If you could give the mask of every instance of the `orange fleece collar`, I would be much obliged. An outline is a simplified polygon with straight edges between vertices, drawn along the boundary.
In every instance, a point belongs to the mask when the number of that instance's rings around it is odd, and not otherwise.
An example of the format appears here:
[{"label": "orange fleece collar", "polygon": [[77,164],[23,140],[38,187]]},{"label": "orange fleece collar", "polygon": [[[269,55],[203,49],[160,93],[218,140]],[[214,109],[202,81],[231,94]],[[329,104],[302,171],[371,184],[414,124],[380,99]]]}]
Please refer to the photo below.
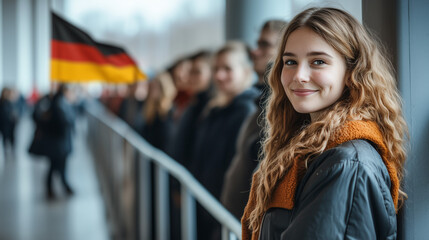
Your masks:
[{"label": "orange fleece collar", "polygon": [[[382,134],[375,122],[369,121],[352,121],[346,123],[329,141],[326,150],[333,148],[345,142],[357,139],[365,139],[370,141],[375,144],[377,150],[381,156],[390,176],[391,182],[391,193],[396,211],[398,208],[399,186],[399,181],[396,168],[388,159],[387,149],[383,141]],[[277,185],[267,209],[276,207],[277,208],[293,209],[294,203],[295,192],[298,185],[298,163],[299,159],[295,158],[292,167],[280,181]],[[252,184],[248,203],[245,209],[242,221],[242,239],[257,239],[259,232],[252,232],[247,226],[247,220],[256,203],[254,185]]]}]

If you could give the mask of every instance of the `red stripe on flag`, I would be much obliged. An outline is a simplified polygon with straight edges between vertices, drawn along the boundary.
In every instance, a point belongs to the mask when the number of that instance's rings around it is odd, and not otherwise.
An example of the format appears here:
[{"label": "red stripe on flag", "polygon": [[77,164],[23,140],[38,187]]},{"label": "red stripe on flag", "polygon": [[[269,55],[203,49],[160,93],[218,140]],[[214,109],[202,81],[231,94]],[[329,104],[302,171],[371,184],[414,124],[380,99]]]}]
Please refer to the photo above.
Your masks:
[{"label": "red stripe on flag", "polygon": [[56,40],[51,40],[51,58],[56,59],[80,62],[90,62],[100,64],[110,64],[118,67],[122,67],[132,65],[136,65],[134,61],[125,53],[115,54],[105,56],[95,47],[84,44],[78,43],[72,43],[64,42]]}]

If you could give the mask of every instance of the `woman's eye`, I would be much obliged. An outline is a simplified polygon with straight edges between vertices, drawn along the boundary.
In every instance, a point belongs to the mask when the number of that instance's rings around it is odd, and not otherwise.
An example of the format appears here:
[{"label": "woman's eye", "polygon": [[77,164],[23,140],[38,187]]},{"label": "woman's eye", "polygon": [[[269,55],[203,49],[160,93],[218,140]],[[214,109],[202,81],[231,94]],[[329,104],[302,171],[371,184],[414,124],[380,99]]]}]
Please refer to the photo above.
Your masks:
[{"label": "woman's eye", "polygon": [[295,65],[296,63],[296,61],[292,60],[285,60],[284,63],[286,65]]},{"label": "woman's eye", "polygon": [[321,65],[326,63],[322,60],[315,60],[313,63],[313,64],[317,65]]}]

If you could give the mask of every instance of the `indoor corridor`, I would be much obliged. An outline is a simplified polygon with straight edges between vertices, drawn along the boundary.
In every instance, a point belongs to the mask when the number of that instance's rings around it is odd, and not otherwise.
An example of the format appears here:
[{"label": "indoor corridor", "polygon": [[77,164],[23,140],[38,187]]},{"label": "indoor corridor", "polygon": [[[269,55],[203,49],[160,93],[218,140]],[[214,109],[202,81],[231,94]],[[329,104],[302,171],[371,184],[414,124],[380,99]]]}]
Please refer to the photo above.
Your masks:
[{"label": "indoor corridor", "polygon": [[27,150],[34,132],[34,127],[30,116],[25,116],[20,122],[16,130],[17,139],[16,150],[16,157],[5,159],[3,148],[1,148],[0,195],[0,239],[5,240],[79,240],[83,239],[104,240],[109,238],[106,213],[90,152],[86,143],[85,124],[82,120],[77,123],[74,140],[74,150],[69,158],[67,171],[69,180],[74,190],[74,195],[68,197],[61,188],[59,179],[55,179],[54,187],[58,197],[54,200],[47,200],[45,192],[45,175],[48,168],[47,159],[37,158],[29,155]]}]

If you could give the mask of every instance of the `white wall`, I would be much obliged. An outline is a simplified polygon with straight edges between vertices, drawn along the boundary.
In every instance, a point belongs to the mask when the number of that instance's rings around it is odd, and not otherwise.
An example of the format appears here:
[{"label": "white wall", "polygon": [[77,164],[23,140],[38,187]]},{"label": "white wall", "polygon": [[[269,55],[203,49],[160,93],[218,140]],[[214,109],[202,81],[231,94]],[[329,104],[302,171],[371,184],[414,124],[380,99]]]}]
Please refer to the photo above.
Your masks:
[{"label": "white wall", "polygon": [[16,72],[17,70],[16,86],[22,93],[27,94],[31,91],[33,81],[34,77],[33,62],[33,44],[32,14],[32,6],[31,1],[27,0],[17,0],[17,10],[16,14],[17,28],[17,47],[16,51],[17,57],[17,65]]},{"label": "white wall", "polygon": [[355,17],[355,18],[361,22],[362,22],[362,1],[358,0],[328,0],[330,1],[324,0],[295,0],[291,1],[293,2],[294,11],[299,12],[307,8],[312,7],[332,7],[339,8],[345,10]]},{"label": "white wall", "polygon": [[26,96],[32,91],[33,86],[37,86],[40,91],[45,92],[49,90],[49,82],[50,41],[50,29],[49,0],[0,0],[1,12],[0,23],[0,87],[8,86],[16,88]]},{"label": "white wall", "polygon": [[17,5],[15,1],[9,1],[5,0],[7,1],[2,1],[2,9],[1,16],[3,24],[2,27],[2,51],[1,55],[2,59],[2,78],[3,86],[15,87],[16,83],[17,75],[17,38],[16,9]]},{"label": "white wall", "polygon": [[354,0],[337,0],[333,1],[317,0],[266,0],[262,1],[258,0],[226,0],[226,22],[225,26],[226,30],[226,39],[229,40],[239,39],[244,41],[250,46],[255,47],[260,29],[266,20],[275,19],[282,19],[288,21],[292,19],[298,13],[310,7],[336,7],[347,11],[361,21],[362,17],[362,2]]},{"label": "white wall", "polygon": [[51,30],[50,2],[51,0],[34,0],[34,22],[33,24],[34,28],[33,37],[34,41],[33,45],[35,49],[32,51],[35,55],[35,62],[33,63],[34,69],[34,83],[37,87],[40,92],[45,93],[49,91],[50,87],[50,52]]}]

